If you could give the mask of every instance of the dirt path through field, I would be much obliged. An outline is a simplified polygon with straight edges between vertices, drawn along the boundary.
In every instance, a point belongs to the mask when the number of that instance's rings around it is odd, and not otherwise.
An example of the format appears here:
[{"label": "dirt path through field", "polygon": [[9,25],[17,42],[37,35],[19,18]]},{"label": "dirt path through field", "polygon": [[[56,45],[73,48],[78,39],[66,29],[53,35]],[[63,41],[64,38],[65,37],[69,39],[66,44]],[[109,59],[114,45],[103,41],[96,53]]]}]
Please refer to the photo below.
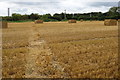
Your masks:
[{"label": "dirt path through field", "polygon": [[49,48],[45,47],[46,43],[41,37],[40,39],[40,35],[38,31],[37,32],[37,27],[32,27],[30,30],[31,36],[30,34],[29,43],[29,52],[26,56],[26,62],[27,60],[26,69],[25,78],[45,78],[60,77],[64,77],[66,76],[64,72],[63,73],[64,68],[58,63],[60,62],[56,62],[54,58],[54,55]]}]

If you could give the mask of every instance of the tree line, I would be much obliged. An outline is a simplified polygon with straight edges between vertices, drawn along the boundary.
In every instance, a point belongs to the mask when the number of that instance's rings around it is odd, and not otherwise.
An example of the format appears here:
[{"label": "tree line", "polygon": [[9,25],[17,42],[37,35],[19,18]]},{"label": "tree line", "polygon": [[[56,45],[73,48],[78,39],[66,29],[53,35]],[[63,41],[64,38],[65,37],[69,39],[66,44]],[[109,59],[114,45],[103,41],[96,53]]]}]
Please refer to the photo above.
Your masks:
[{"label": "tree line", "polygon": [[8,17],[9,16],[3,17],[3,20],[8,21],[30,21],[28,20],[33,21],[39,19],[45,21],[45,22],[54,21],[63,21],[71,19],[82,20],[97,20],[112,19],[120,19],[120,13],[118,11],[119,7],[113,7],[111,8],[110,8],[108,12],[102,13],[103,12],[98,12],[84,13],[79,13],[71,14],[65,13],[67,14],[62,13],[58,14],[58,13],[53,14],[55,15],[47,14],[41,15],[33,13],[29,15],[26,14],[24,15],[13,13],[12,16]]}]

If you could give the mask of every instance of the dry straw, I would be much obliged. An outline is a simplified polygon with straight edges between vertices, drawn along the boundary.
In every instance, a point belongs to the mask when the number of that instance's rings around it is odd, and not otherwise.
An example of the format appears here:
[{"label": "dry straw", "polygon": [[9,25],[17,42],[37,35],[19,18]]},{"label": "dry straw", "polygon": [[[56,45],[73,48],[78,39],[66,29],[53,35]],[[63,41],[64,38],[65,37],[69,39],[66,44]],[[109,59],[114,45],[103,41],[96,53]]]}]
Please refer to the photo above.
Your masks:
[{"label": "dry straw", "polygon": [[43,20],[35,20],[35,24],[43,23]]},{"label": "dry straw", "polygon": [[5,21],[0,21],[0,28],[8,28],[8,23]]},{"label": "dry straw", "polygon": [[118,19],[118,22],[120,22],[120,19]]},{"label": "dry straw", "polygon": [[116,26],[117,24],[117,20],[113,19],[105,19],[104,24],[106,26]]},{"label": "dry straw", "polygon": [[118,26],[120,26],[120,19],[118,19]]},{"label": "dry straw", "polygon": [[76,23],[77,21],[73,19],[71,20],[69,20],[68,23]]}]

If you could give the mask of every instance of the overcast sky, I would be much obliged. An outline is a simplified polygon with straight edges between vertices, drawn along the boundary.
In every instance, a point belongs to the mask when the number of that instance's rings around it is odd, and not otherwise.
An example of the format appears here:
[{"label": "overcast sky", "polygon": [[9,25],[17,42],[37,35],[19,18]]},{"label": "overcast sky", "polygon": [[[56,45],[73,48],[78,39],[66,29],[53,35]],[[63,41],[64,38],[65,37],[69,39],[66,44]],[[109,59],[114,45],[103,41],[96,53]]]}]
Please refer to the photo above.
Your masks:
[{"label": "overcast sky", "polygon": [[60,13],[64,12],[65,8],[68,14],[69,13],[81,13],[96,12],[106,12],[108,11],[110,7],[117,6],[118,6],[118,4],[119,0],[0,0],[0,16],[7,16],[7,9],[10,8],[11,15],[13,13],[27,14],[36,13],[41,14],[45,14],[49,13],[52,14],[56,13]]}]

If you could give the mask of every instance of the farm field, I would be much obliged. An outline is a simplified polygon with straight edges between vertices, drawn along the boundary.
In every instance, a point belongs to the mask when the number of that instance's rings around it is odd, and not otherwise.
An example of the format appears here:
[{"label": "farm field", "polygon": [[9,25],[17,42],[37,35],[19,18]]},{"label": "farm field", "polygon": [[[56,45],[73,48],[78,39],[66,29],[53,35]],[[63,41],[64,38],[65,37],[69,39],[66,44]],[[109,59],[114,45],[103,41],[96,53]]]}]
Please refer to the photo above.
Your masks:
[{"label": "farm field", "polygon": [[3,51],[2,56],[3,64],[3,68],[2,75],[3,73],[3,78],[64,78],[117,78],[118,76],[118,26],[104,26],[104,22],[102,21],[87,21],[79,22],[79,21],[76,23],[58,22],[46,22],[42,24],[34,24],[33,22],[15,23],[9,23],[9,28],[7,29],[3,29]]}]

